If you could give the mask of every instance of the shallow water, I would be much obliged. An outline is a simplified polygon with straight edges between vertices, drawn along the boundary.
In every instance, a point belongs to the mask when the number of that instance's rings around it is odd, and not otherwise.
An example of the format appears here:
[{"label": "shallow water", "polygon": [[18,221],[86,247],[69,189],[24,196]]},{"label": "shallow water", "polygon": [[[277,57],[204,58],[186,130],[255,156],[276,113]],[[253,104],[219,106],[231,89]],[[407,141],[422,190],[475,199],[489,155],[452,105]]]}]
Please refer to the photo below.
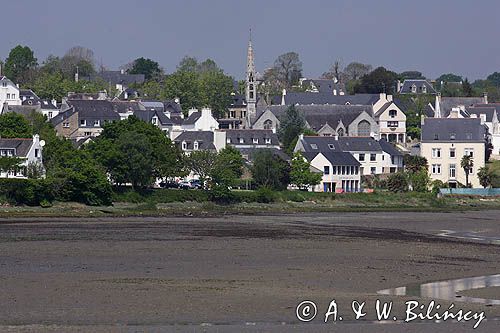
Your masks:
[{"label": "shallow water", "polygon": [[491,287],[500,287],[500,274],[496,275],[492,275],[475,277],[441,281],[422,284],[418,284],[383,290],[378,291],[378,294],[386,295],[407,296],[413,296],[425,298],[437,299],[484,304],[489,305],[500,305],[500,300],[471,297],[457,295],[463,291]]},{"label": "shallow water", "polygon": [[500,245],[500,236],[495,236],[483,235],[479,232],[475,231],[465,231],[445,230],[441,230],[441,233],[438,234],[438,236],[453,238],[463,239],[477,242],[496,245]]}]

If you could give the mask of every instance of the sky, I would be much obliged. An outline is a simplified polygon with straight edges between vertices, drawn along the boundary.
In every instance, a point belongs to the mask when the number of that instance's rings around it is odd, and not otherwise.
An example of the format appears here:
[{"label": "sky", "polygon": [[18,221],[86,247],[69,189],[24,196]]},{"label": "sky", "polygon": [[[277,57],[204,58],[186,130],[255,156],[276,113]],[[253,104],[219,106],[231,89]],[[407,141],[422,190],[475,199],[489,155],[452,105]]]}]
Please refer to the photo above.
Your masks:
[{"label": "sky", "polygon": [[2,30],[0,34],[0,58],[5,59],[12,48],[19,44],[31,47],[40,64],[50,54],[62,56],[70,48],[78,45],[93,49],[97,61],[112,70],[139,57],[150,58],[160,63],[166,72],[172,72],[185,54],[203,60],[210,57],[227,73],[238,79],[243,78],[246,65],[246,50],[251,27],[257,68],[260,72],[269,67],[280,54],[293,51],[298,53],[303,64],[303,76],[310,78],[319,77],[337,59],[344,65],[354,61],[385,67],[394,71],[418,70],[431,80],[444,73],[456,73],[472,80],[483,78],[495,71],[500,71],[500,21],[498,17],[500,1],[496,0],[305,0],[122,0],[118,1],[96,0],[18,0],[1,2]]}]

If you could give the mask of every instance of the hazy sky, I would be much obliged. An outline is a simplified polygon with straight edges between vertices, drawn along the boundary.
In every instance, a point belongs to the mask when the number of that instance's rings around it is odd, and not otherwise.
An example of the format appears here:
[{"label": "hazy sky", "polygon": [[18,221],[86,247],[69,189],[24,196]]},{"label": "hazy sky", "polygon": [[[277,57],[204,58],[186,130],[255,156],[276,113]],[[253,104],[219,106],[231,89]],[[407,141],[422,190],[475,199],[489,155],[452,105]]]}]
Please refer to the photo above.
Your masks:
[{"label": "hazy sky", "polygon": [[352,61],[359,61],[377,66],[382,65],[394,71],[418,70],[431,79],[443,73],[454,72],[475,79],[484,77],[494,71],[500,71],[500,1],[496,0],[357,0],[350,1],[318,0],[249,1],[233,0],[122,0],[118,1],[94,0],[17,0],[2,2],[0,11],[2,18],[2,31],[0,35],[0,58],[6,58],[10,49],[18,44],[28,45],[33,49],[40,63],[50,54],[61,55],[72,46],[79,45],[94,49],[97,60],[112,69],[143,55],[157,61],[168,72],[173,71],[184,54],[194,56],[199,59],[212,58],[228,73],[242,79],[245,68],[247,39],[252,27],[257,69],[261,71],[270,66],[278,55],[290,51],[298,52],[303,63],[304,76],[316,77],[328,69],[335,59],[340,59],[344,65]]}]

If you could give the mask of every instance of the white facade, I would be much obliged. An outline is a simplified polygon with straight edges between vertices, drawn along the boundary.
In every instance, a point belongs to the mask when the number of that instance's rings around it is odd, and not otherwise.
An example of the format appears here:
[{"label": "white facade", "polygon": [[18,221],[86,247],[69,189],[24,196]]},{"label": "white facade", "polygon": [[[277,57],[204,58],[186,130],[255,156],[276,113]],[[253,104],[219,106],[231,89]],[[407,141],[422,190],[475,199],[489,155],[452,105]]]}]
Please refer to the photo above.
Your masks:
[{"label": "white facade", "polygon": [[0,79],[0,105],[6,103],[9,105],[21,105],[22,103],[20,96],[20,91],[19,87],[6,77],[3,75]]},{"label": "white facade", "polygon": [[333,165],[322,153],[318,153],[310,162],[310,166],[322,172],[322,179],[320,184],[313,187],[313,192],[359,192],[361,189],[361,176],[359,170],[359,166],[349,165]]},{"label": "white facade", "polygon": [[365,152],[351,152],[351,154],[361,163],[360,172],[363,175],[370,175],[379,174],[394,173],[403,167],[403,156],[392,156],[386,152],[382,151],[369,151]]},{"label": "white facade", "polygon": [[[29,164],[34,163],[38,164],[43,167],[42,160],[42,153],[44,144],[44,140],[40,140],[39,135],[34,135],[32,139],[0,139],[0,157],[17,157],[23,159],[18,172],[10,171],[8,172],[0,171],[0,178],[9,178],[26,179],[26,168]],[[19,151],[20,147],[25,144],[29,144],[29,148],[24,152]],[[13,140],[17,143],[12,144]]]}]

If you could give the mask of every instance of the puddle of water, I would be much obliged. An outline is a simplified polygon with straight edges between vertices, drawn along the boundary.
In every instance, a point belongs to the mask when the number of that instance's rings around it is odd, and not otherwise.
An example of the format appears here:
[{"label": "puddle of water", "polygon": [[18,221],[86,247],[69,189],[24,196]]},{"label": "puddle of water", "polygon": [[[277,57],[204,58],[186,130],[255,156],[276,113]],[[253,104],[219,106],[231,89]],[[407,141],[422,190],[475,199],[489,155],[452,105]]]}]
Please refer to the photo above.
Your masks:
[{"label": "puddle of water", "polygon": [[494,236],[488,236],[482,235],[478,232],[474,231],[463,231],[445,230],[441,230],[441,233],[438,234],[438,236],[445,237],[461,239],[469,240],[489,244],[500,245],[500,237]]},{"label": "puddle of water", "polygon": [[500,287],[500,274],[496,275],[491,275],[434,282],[422,284],[418,284],[395,288],[382,290],[378,291],[378,294],[386,295],[405,296],[413,296],[425,298],[438,299],[463,302],[478,303],[489,305],[500,305],[500,300],[492,299],[487,299],[456,295],[463,291],[491,287]]}]

